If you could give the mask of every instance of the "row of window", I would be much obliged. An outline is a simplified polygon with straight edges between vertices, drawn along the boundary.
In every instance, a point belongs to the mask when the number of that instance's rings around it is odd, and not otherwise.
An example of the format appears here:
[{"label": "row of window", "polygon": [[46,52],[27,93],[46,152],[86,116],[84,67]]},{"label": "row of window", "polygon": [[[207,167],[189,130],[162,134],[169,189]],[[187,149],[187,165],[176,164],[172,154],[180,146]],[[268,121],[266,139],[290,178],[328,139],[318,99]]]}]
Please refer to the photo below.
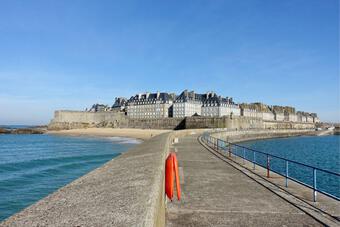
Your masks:
[{"label": "row of window", "polygon": [[128,105],[142,105],[149,104],[153,104],[160,103],[158,104],[168,103],[172,103],[172,101],[166,100],[168,101],[164,100],[160,99],[161,100],[149,101],[137,101],[129,102]]}]

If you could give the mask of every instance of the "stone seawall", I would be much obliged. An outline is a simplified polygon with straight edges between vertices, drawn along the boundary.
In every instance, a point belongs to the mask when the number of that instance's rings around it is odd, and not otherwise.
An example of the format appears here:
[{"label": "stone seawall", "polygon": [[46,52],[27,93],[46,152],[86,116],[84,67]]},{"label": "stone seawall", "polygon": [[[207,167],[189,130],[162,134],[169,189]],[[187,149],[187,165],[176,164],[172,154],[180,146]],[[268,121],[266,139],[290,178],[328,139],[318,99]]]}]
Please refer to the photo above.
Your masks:
[{"label": "stone seawall", "polygon": [[230,118],[229,116],[221,117],[197,117],[175,118],[147,119],[129,119],[124,113],[118,112],[93,112],[71,111],[56,111],[54,118],[48,126],[49,130],[76,129],[80,128],[99,127],[122,128],[160,129],[186,129],[209,128],[249,129],[300,129],[315,128],[314,123],[298,123],[274,121],[264,121],[260,118],[244,117],[236,117]]},{"label": "stone seawall", "polygon": [[274,138],[288,137],[306,135],[316,135],[316,131],[312,129],[277,129],[273,130],[268,129],[264,130],[252,130],[230,131],[216,131],[212,133],[211,132],[211,136],[225,141],[234,142],[239,142],[253,140],[265,139]]}]

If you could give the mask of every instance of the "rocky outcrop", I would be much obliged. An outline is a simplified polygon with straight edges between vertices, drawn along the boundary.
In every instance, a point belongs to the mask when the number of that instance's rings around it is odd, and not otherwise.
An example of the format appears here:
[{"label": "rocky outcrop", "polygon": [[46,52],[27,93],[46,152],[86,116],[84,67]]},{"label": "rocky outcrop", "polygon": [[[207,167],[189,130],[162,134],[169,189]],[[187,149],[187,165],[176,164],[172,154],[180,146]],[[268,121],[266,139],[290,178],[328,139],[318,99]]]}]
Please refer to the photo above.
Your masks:
[{"label": "rocky outcrop", "polygon": [[96,124],[87,123],[79,122],[53,122],[48,125],[48,130],[62,130],[79,129],[95,127]]},{"label": "rocky outcrop", "polygon": [[11,130],[11,134],[42,134],[46,131],[41,129],[28,128],[24,128],[22,129],[15,129]]},{"label": "rocky outcrop", "polygon": [[42,128],[30,128],[14,129],[8,129],[0,128],[0,134],[42,134],[46,132],[46,129]]},{"label": "rocky outcrop", "polygon": [[10,134],[11,132],[12,131],[2,128],[0,128],[0,134]]},{"label": "rocky outcrop", "polygon": [[334,130],[334,135],[340,135],[340,126],[336,126]]}]

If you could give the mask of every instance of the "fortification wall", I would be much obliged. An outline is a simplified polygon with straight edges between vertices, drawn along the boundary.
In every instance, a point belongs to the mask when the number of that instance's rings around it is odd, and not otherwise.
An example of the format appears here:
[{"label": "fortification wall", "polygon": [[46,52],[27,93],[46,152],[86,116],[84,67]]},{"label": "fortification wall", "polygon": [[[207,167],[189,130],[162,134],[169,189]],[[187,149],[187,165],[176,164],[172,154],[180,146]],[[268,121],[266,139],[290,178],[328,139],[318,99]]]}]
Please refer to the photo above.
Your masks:
[{"label": "fortification wall", "polygon": [[266,129],[313,129],[315,128],[315,124],[313,123],[309,123],[305,122],[305,123],[300,122],[300,123],[295,122],[269,121],[264,121],[263,124],[263,128]]},{"label": "fortification wall", "polygon": [[229,116],[221,117],[199,117],[173,118],[145,119],[132,119],[128,117],[123,113],[119,112],[94,112],[72,111],[56,111],[54,118],[49,125],[49,130],[75,129],[80,128],[99,127],[122,128],[160,129],[178,129],[217,128],[240,129],[307,129],[315,128],[314,123],[298,123],[278,121],[265,121],[260,118],[237,116],[230,118]]},{"label": "fortification wall", "polygon": [[184,123],[185,119],[183,118],[162,118],[158,119],[127,119],[127,121],[123,124],[120,125],[128,128],[132,128],[151,129],[184,129]]},{"label": "fortification wall", "polygon": [[116,121],[120,121],[125,118],[125,117],[124,113],[118,112],[95,112],[75,111],[55,111],[54,119],[51,121],[56,122],[62,122],[75,123],[73,122],[83,123],[96,124],[100,123],[104,121],[108,121],[112,122]]},{"label": "fortification wall", "polygon": [[264,128],[262,119],[249,117],[238,117],[234,116],[232,119],[228,116],[224,116],[226,117],[189,117],[185,119],[185,128],[187,129],[204,128],[226,128],[235,129]]},{"label": "fortification wall", "polygon": [[50,130],[75,129],[79,128],[98,127],[114,127],[112,128],[121,127],[127,125],[127,119],[124,113],[118,112],[96,112],[74,111],[68,111],[60,110],[55,112],[54,117],[48,126],[49,131]]}]

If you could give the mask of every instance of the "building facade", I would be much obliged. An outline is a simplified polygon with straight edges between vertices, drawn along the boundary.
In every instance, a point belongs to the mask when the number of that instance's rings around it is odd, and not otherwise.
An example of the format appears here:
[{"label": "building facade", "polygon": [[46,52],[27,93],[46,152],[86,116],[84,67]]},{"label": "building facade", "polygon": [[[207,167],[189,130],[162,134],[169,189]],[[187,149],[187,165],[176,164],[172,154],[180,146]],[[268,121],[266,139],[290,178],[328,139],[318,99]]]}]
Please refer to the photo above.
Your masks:
[{"label": "building facade", "polygon": [[[255,117],[260,118],[264,120],[270,121],[274,121],[275,120],[275,116],[270,107],[262,103],[258,102],[257,103],[253,103],[247,104],[244,103],[240,105],[243,110],[242,112],[249,115],[250,114]],[[244,116],[246,115],[241,115]]]},{"label": "building facade", "polygon": [[126,108],[127,116],[131,118],[140,119],[152,119],[172,117],[171,107],[175,98],[175,94],[163,93],[158,92],[156,93],[148,93],[138,94],[132,97],[127,101]]},{"label": "building facade", "polygon": [[239,106],[234,103],[233,102],[232,98],[222,98],[221,96],[217,96],[214,92],[210,92],[205,95],[205,98],[202,107],[202,116],[210,117],[235,116],[240,116],[241,112]]},{"label": "building facade", "polygon": [[269,106],[260,102],[247,104],[246,102],[239,105],[234,103],[232,98],[219,96],[213,92],[208,92],[204,94],[199,94],[192,91],[185,90],[178,97],[173,93],[158,92],[156,93],[144,93],[133,96],[128,100],[121,97],[115,99],[115,104],[111,107],[106,105],[98,104],[93,105],[90,111],[94,112],[111,111],[123,111],[128,117],[138,119],[152,119],[173,117],[176,118],[181,118],[195,116],[212,117],[235,116],[239,116],[259,118],[265,121],[275,121],[315,123],[320,122],[319,118],[317,117],[316,113],[310,113],[299,111],[295,112],[295,108],[288,106]]},{"label": "building facade", "polygon": [[173,117],[176,118],[181,118],[188,117],[196,115],[201,115],[202,113],[202,107],[204,99],[204,95],[195,93],[194,91],[189,92],[185,90],[178,96],[174,102],[173,107]]}]

